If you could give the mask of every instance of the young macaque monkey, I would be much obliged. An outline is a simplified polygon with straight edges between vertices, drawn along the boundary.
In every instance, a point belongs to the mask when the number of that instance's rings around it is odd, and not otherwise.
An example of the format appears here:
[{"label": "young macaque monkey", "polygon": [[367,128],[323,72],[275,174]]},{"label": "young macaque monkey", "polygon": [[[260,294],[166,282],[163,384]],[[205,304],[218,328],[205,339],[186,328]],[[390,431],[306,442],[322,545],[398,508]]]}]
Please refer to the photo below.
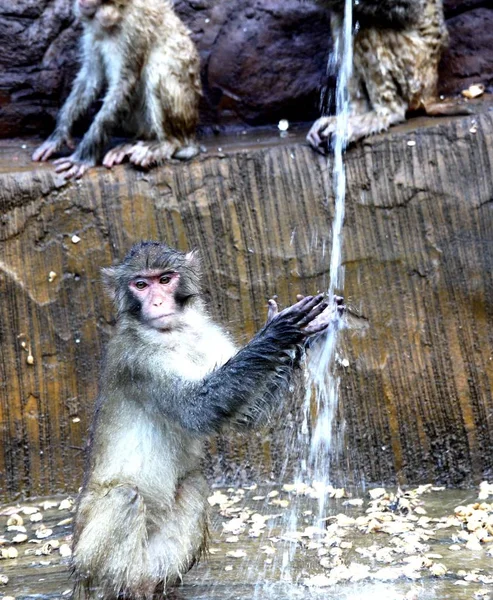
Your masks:
[{"label": "young macaque monkey", "polygon": [[[438,64],[448,39],[444,20],[442,0],[360,0],[353,4],[353,20],[356,25],[353,36],[353,74],[349,84],[350,112],[348,127],[348,143],[353,142],[373,134],[387,130],[390,126],[405,121],[407,111],[423,111],[429,114],[464,114],[468,111],[451,103],[437,103]],[[336,118],[324,116],[315,122],[308,133],[307,140],[317,151],[328,151],[332,137],[336,131]],[[333,40],[342,34],[345,0],[318,0],[333,11],[332,26]]]},{"label": "young macaque monkey", "polygon": [[87,468],[75,518],[73,562],[79,593],[105,598],[150,598],[156,589],[162,590],[179,581],[200,556],[207,543],[207,504],[208,487],[201,468],[204,440],[227,423],[249,426],[256,423],[269,406],[280,401],[305,343],[330,325],[336,310],[341,310],[340,299],[336,299],[336,306],[329,309],[322,295],[303,297],[295,304],[278,313],[276,301],[270,300],[267,323],[246,346],[238,350],[227,335],[207,314],[200,292],[200,268],[195,254],[179,252],[157,242],[141,242],[134,246],[121,264],[102,270],[105,280],[114,297],[117,310],[116,331],[109,343],[91,435]]},{"label": "young macaque monkey", "polygon": [[[71,136],[74,123],[83,116],[98,97],[105,90],[103,102],[91,125],[73,154],[55,161],[56,170],[67,179],[81,177],[87,169],[103,159],[103,164],[109,168],[128,159],[137,166],[148,168],[170,158],[188,159],[197,154],[199,150],[194,139],[198,116],[198,104],[201,93],[199,56],[187,29],[174,12],[170,0],[74,0],[75,11],[83,25],[82,50],[82,65],[69,96],[59,114],[55,131],[33,154],[33,161],[45,161],[64,146],[74,149],[75,145]],[[116,126],[135,138],[132,142],[119,145],[102,155]]]}]

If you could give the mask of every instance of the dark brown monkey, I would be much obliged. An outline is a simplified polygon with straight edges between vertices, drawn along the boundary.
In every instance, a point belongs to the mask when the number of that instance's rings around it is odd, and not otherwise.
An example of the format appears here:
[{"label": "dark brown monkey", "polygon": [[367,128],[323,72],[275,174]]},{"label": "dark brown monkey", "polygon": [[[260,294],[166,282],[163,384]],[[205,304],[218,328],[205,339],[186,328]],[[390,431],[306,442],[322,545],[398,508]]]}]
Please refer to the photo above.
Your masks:
[{"label": "dark brown monkey", "polygon": [[73,149],[74,145],[71,135],[74,123],[85,114],[101,93],[105,92],[102,106],[76,150],[71,156],[55,160],[56,170],[66,178],[81,177],[86,170],[101,160],[111,134],[117,126],[136,137],[133,142],[120,145],[107,152],[102,162],[108,168],[127,159],[140,167],[149,167],[172,157],[188,160],[199,151],[194,139],[198,116],[198,103],[201,92],[199,57],[188,31],[174,12],[170,0],[74,0],[75,11],[83,23],[82,51],[82,65],[71,92],[59,114],[55,131],[33,154],[33,161],[45,161],[65,145]]},{"label": "dark brown monkey", "polygon": [[296,354],[306,341],[327,327],[333,316],[321,295],[304,298],[279,313],[274,300],[269,303],[268,322],[246,346],[238,350],[224,330],[212,322],[205,309],[199,289],[200,270],[195,256],[177,251],[157,242],[143,242],[134,246],[121,264],[103,271],[108,287],[113,293],[118,313],[116,331],[109,344],[91,436],[87,469],[75,519],[73,562],[79,591],[91,594],[91,589],[105,597],[149,598],[158,587],[177,583],[199,557],[206,543],[208,488],[201,469],[204,439],[229,422],[247,425],[255,423],[268,406],[281,399],[296,362]]},{"label": "dark brown monkey", "polygon": [[[407,112],[421,110],[429,114],[463,114],[468,111],[451,104],[437,102],[438,63],[448,38],[444,20],[442,0],[361,0],[353,5],[353,19],[358,25],[354,32],[353,45],[353,74],[349,84],[350,112],[348,127],[348,141],[352,142],[387,129],[391,126],[405,120]],[[323,116],[314,123],[307,137],[310,144],[317,150],[325,149],[336,130],[336,118]],[[334,39],[341,34],[345,0],[318,0],[333,10],[332,29]]]}]

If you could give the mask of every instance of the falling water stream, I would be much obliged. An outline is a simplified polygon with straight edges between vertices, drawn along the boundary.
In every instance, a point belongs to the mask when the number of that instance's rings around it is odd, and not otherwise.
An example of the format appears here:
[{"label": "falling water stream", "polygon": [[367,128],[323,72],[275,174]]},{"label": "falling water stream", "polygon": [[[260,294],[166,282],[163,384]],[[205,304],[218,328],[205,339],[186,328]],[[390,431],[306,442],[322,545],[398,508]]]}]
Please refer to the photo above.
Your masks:
[{"label": "falling water stream", "polygon": [[[342,431],[334,431],[339,391],[339,379],[335,369],[338,335],[342,325],[342,319],[337,312],[333,324],[312,346],[307,356],[306,391],[303,422],[296,441],[301,455],[296,481],[300,485],[309,484],[318,491],[319,509],[314,521],[315,526],[324,515],[325,502],[330,485],[330,457],[340,453],[339,445],[342,438]],[[329,59],[329,69],[337,68],[335,131],[331,138],[331,155],[326,166],[332,169],[333,195],[335,199],[330,258],[330,279],[327,293],[329,306],[335,306],[336,295],[342,292],[344,284],[344,269],[342,263],[342,232],[345,208],[346,178],[343,157],[348,140],[349,95],[348,86],[352,71],[353,54],[352,49],[353,20],[352,15],[352,0],[345,0],[344,17],[333,29],[336,33],[334,41],[334,50]],[[284,582],[298,583],[291,567],[296,557],[297,545],[294,541],[285,548],[280,566],[281,578]],[[302,507],[294,501],[284,520],[284,529],[287,537],[297,530]],[[278,591],[272,590],[269,594],[263,581],[263,573],[258,571],[255,598],[277,597]],[[296,593],[293,588],[287,597],[295,597]]]},{"label": "falling water stream", "polygon": [[[336,351],[339,332],[342,320],[337,313],[334,323],[310,351],[307,363],[307,393],[305,403],[303,432],[308,432],[311,410],[314,400],[316,407],[316,422],[311,436],[310,451],[306,475],[320,488],[320,513],[323,512],[324,499],[323,486],[329,485],[330,473],[329,453],[339,454],[339,444],[342,432],[335,432],[334,427],[339,391],[339,377],[335,374]],[[348,140],[349,97],[348,86],[352,71],[353,54],[352,49],[352,0],[346,0],[344,19],[334,28],[337,32],[334,42],[334,52],[330,60],[337,68],[335,133],[332,138],[332,150],[333,162],[332,170],[333,192],[335,202],[330,259],[330,280],[328,290],[328,298],[329,306],[334,306],[336,293],[341,293],[344,285],[344,268],[342,264],[342,232],[345,208],[346,178],[343,156]]]}]

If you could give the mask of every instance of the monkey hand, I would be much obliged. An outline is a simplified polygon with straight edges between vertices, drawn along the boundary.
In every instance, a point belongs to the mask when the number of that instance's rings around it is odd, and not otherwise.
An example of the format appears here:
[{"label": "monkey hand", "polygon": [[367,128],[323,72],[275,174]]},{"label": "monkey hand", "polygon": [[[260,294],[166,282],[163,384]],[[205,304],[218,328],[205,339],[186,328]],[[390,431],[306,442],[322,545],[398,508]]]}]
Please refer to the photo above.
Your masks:
[{"label": "monkey hand", "polygon": [[299,297],[298,302],[279,312],[275,300],[269,300],[268,317],[266,327],[269,329],[279,329],[278,339],[282,339],[288,344],[293,344],[303,343],[306,337],[319,333],[325,330],[329,323],[328,319],[317,320],[324,312],[328,306],[323,294],[319,294],[316,296]]},{"label": "monkey hand", "polygon": [[328,153],[332,136],[336,133],[337,122],[335,117],[322,117],[315,121],[307,135],[307,141],[316,151],[325,155]]},{"label": "monkey hand", "polygon": [[71,149],[75,148],[75,144],[70,135],[59,134],[55,132],[42,144],[35,150],[32,156],[32,160],[38,162],[38,161],[43,162],[48,160],[53,154],[57,152],[65,145]]},{"label": "monkey hand", "polygon": [[91,159],[81,159],[77,157],[76,152],[70,156],[58,159],[54,162],[56,172],[61,174],[65,180],[81,178],[88,169],[95,165],[95,161]]},{"label": "monkey hand", "polygon": [[[334,296],[332,305],[327,305],[327,307],[309,326],[305,328],[305,332],[310,334],[314,333],[318,333],[325,330],[346,312],[346,307],[344,303],[344,297],[335,295]],[[304,296],[298,295],[296,299],[301,300]],[[313,327],[318,330],[312,332]]]}]

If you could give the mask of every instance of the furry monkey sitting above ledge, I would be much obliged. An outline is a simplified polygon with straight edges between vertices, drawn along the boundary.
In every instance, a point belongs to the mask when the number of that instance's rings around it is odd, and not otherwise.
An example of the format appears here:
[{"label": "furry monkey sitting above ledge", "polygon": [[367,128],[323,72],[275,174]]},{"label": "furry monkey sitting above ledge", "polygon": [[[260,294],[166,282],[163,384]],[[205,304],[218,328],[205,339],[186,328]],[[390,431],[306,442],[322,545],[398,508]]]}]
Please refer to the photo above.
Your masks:
[{"label": "furry monkey sitting above ledge", "polygon": [[[348,143],[387,130],[390,126],[405,121],[407,111],[423,111],[428,115],[451,114],[468,114],[468,110],[451,102],[437,102],[438,65],[448,39],[444,18],[442,0],[361,0],[353,3],[353,22],[356,26],[353,35],[353,73],[349,85],[350,113],[348,127]],[[315,122],[308,133],[307,140],[316,150],[327,151],[336,129],[336,117],[324,116]],[[321,4],[332,10],[332,35],[334,40],[342,34],[345,0],[318,0]]]},{"label": "furry monkey sitting above ledge", "polygon": [[[201,93],[199,56],[187,29],[174,12],[170,0],[74,0],[74,11],[83,24],[82,47],[82,64],[70,94],[59,114],[55,131],[33,154],[33,161],[45,161],[65,146],[74,149],[75,145],[71,136],[74,124],[87,113],[92,104],[104,93],[102,106],[73,154],[55,161],[56,169],[66,179],[81,177],[88,169],[101,161],[108,168],[127,160],[139,167],[147,168],[171,158],[190,159],[200,151],[195,141],[195,131],[198,120],[198,104]],[[133,141],[122,144],[104,153],[110,138],[117,127],[134,137]]]},{"label": "furry monkey sitting above ledge", "polygon": [[304,346],[333,323],[336,312],[344,310],[339,297],[334,307],[328,307],[322,295],[303,297],[295,304],[279,312],[274,301],[269,301],[267,324],[242,348],[238,350],[224,330],[214,323],[207,313],[200,292],[200,268],[195,254],[179,252],[157,242],[142,242],[135,245],[121,264],[102,270],[107,286],[114,298],[117,311],[116,330],[109,343],[90,438],[90,447],[83,486],[78,502],[74,530],[73,564],[76,581],[76,597],[113,600],[119,597],[148,600],[157,591],[177,583],[199,558],[207,543],[207,505],[208,487],[202,472],[203,442],[228,422],[247,428],[255,425],[272,405],[281,402]]}]

